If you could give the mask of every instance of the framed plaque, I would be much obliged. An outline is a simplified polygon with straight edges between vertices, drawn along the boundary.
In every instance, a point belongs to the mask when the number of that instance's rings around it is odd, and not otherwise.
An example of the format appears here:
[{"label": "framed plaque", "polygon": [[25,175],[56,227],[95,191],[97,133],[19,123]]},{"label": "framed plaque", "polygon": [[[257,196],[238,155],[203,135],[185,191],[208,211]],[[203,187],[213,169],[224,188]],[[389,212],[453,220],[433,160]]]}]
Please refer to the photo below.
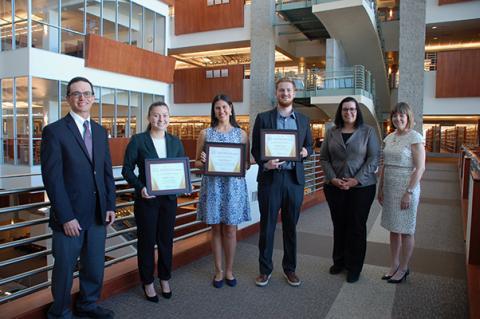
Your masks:
[{"label": "framed plaque", "polygon": [[301,161],[298,139],[298,132],[295,130],[287,130],[265,129],[260,131],[261,137],[260,141],[261,151],[261,160],[267,161],[273,159],[292,161]]},{"label": "framed plaque", "polygon": [[190,170],[189,161],[188,157],[181,157],[177,158],[147,159],[145,161],[146,187],[149,195],[168,195],[184,193],[191,193]]},{"label": "framed plaque", "polygon": [[204,174],[206,175],[223,176],[245,177],[245,150],[246,144],[230,143],[206,142],[205,144],[206,162]]}]

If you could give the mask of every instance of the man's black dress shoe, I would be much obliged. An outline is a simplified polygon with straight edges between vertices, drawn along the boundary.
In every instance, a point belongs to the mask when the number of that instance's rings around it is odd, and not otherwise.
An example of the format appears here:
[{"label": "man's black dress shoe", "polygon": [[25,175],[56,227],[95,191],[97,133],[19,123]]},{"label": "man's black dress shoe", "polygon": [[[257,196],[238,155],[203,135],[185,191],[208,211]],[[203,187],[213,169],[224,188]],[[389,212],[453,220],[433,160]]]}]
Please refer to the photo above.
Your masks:
[{"label": "man's black dress shoe", "polygon": [[102,307],[100,306],[95,306],[97,307],[91,310],[78,310],[78,309],[74,312],[75,316],[82,318],[86,318],[107,319],[113,319],[115,315],[113,311]]},{"label": "man's black dress shoe", "polygon": [[159,300],[158,295],[152,296],[148,296],[145,289],[145,286],[142,284],[143,291],[146,299],[151,302],[155,302],[155,303],[159,302]]},{"label": "man's black dress shoe", "polygon": [[354,283],[358,281],[359,279],[360,274],[348,272],[347,275],[347,279],[345,280],[349,283]]},{"label": "man's black dress shoe", "polygon": [[334,275],[338,274],[342,272],[344,268],[343,266],[335,265],[336,264],[332,265],[329,269],[329,273],[333,275]]}]

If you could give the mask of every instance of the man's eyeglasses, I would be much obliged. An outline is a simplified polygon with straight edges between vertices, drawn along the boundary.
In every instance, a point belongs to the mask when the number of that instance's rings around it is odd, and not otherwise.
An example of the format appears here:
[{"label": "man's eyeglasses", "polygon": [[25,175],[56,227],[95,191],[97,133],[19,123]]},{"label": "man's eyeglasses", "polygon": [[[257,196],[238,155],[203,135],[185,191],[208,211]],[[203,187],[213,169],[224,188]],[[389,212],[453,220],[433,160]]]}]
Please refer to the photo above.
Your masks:
[{"label": "man's eyeglasses", "polygon": [[355,112],[358,110],[355,108],[342,108],[342,112],[346,112],[344,113],[351,112]]},{"label": "man's eyeglasses", "polygon": [[76,91],[69,94],[69,96],[71,96],[77,99],[81,97],[82,95],[85,98],[89,98],[93,96],[94,94],[90,91],[80,92]]}]

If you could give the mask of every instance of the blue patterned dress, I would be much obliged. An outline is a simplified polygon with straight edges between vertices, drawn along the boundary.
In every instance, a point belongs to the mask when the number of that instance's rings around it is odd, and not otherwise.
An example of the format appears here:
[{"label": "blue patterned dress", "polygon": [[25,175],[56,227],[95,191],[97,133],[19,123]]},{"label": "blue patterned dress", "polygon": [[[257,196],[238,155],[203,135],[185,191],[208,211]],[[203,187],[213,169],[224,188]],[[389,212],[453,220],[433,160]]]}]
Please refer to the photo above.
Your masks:
[{"label": "blue patterned dress", "polygon": [[[209,224],[220,224],[237,225],[243,222],[251,220],[250,213],[250,209],[246,182],[244,177],[212,176],[203,176],[198,206],[197,207],[197,219]],[[242,143],[241,128],[233,128],[227,133],[218,132],[213,128],[206,128],[205,142]]]}]

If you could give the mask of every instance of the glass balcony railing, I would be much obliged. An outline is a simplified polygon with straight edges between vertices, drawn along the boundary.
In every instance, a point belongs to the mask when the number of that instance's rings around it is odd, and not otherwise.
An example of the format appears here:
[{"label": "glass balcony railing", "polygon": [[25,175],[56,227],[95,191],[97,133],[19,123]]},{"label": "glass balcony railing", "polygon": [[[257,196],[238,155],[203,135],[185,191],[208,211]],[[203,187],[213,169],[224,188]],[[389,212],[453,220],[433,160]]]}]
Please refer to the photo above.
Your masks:
[{"label": "glass balcony railing", "polygon": [[318,69],[307,69],[304,73],[290,72],[276,72],[275,78],[289,77],[295,82],[297,90],[296,97],[300,98],[320,96],[347,95],[363,95],[375,101],[375,84],[370,72],[361,65],[356,65],[352,67],[338,69],[333,71],[329,71]]}]

